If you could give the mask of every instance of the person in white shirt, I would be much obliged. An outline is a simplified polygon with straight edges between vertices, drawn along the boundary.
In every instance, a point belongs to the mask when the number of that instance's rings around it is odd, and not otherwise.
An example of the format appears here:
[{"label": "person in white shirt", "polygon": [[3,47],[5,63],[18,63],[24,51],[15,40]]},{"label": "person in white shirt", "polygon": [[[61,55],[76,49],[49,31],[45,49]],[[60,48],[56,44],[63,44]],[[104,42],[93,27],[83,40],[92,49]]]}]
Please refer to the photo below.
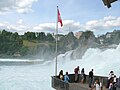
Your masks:
[{"label": "person in white shirt", "polygon": [[115,74],[114,77],[113,83],[115,83],[113,84],[117,83],[117,78]]},{"label": "person in white shirt", "polygon": [[102,90],[102,83],[98,81],[100,80],[98,79],[96,79],[94,85],[92,89],[96,88],[94,89],[96,90]]}]

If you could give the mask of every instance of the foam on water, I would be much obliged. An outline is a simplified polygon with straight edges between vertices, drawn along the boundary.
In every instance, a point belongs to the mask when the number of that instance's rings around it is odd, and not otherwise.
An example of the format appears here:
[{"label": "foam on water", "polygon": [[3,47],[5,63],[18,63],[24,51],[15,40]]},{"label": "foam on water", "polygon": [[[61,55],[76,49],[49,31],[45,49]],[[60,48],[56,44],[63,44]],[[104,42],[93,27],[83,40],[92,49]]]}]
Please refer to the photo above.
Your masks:
[{"label": "foam on water", "polygon": [[[24,66],[0,66],[1,70],[0,71],[0,90],[53,90],[51,87],[51,76],[55,74],[54,73],[55,60],[51,60],[53,61],[48,61],[43,64],[30,65]],[[71,61],[70,56],[72,52],[72,51],[67,52],[58,56],[58,70],[59,72],[62,68],[65,74],[66,70],[67,71],[70,73],[74,73],[74,69],[76,66],[80,66],[80,68],[85,68],[85,72],[88,73],[93,67],[94,71],[94,74],[99,75],[103,75],[107,76],[110,70],[113,70],[118,77],[120,74],[120,70],[119,72],[120,66],[120,45],[115,49],[108,49],[104,51],[100,51],[102,50],[95,48],[97,49],[88,49],[82,58],[83,59],[76,60],[72,60]],[[0,60],[4,60],[2,59],[0,59]],[[11,60],[10,58],[9,60]]]}]

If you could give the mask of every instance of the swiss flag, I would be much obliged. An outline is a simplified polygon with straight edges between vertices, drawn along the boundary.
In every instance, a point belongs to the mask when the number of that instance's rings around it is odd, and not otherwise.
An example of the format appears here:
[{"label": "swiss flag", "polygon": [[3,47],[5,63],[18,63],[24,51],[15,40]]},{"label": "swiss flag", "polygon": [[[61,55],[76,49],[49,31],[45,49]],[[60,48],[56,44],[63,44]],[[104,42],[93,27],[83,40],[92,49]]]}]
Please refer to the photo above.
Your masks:
[{"label": "swiss flag", "polygon": [[63,25],[61,17],[59,10],[60,9],[57,9],[58,13],[58,22],[60,22],[62,28]]}]

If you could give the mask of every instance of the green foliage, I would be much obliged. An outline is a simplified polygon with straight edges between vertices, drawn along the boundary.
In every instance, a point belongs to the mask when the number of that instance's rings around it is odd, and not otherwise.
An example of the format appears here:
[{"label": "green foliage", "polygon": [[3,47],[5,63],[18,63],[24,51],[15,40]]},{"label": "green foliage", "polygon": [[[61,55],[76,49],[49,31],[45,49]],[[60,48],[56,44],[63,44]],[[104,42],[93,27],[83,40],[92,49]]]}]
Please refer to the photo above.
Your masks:
[{"label": "green foliage", "polygon": [[50,42],[55,41],[55,40],[52,35],[53,34],[48,33],[47,36],[46,40]]},{"label": "green foliage", "polygon": [[37,34],[37,40],[44,41],[46,40],[46,36],[44,32],[40,32],[38,33],[37,31],[36,36]]},{"label": "green foliage", "polygon": [[[31,55],[35,54],[39,52],[44,53],[50,52],[50,54],[55,52],[55,40],[52,34],[48,33],[46,34],[43,32],[27,32],[23,34],[25,35],[19,35],[16,31],[15,33],[9,32],[5,30],[1,30],[3,31],[0,31],[0,56],[3,55],[7,55],[14,56],[15,53],[19,53],[22,56],[29,55],[33,56]],[[88,40],[92,40],[99,44],[100,44],[100,39],[101,39],[105,40],[103,41],[104,45],[115,44],[119,44],[120,42],[120,31],[116,31],[116,30],[110,33],[108,33],[105,35],[100,36],[97,38],[95,37],[92,31],[87,31],[82,33],[81,37],[78,39],[75,37],[73,32],[70,32],[66,35],[58,35],[59,40],[58,41],[58,53],[65,53],[67,51],[72,50],[76,48],[80,45],[82,44],[85,45]],[[110,38],[106,38],[107,35],[108,34],[111,34],[111,36]]]},{"label": "green foliage", "polygon": [[32,50],[38,47],[41,42],[42,45],[47,44],[51,47],[52,47],[51,49],[56,46],[55,45],[53,42],[54,40],[55,42],[55,40],[52,35],[53,34],[48,33],[46,36],[44,32],[36,32],[38,33],[32,32],[27,32],[23,34],[25,35],[19,35],[16,31],[15,33],[9,32],[5,30],[1,30],[3,31],[0,31],[0,55],[5,54],[3,55],[8,55],[12,56],[16,53],[18,53],[23,56],[28,54],[29,53],[34,53],[32,52],[36,50]]},{"label": "green foliage", "polygon": [[3,54],[12,55],[17,52],[18,52],[20,48],[21,48],[23,43],[21,39],[19,37],[18,33],[13,33],[3,30],[2,32],[1,30],[0,39],[0,54]]},{"label": "green foliage", "polygon": [[19,51],[23,57],[24,56],[27,55],[29,50],[28,48],[23,46],[23,47],[20,48]]},{"label": "green foliage", "polygon": [[23,39],[31,41],[29,40],[35,40],[36,38],[36,36],[34,32],[28,32],[24,34]]}]

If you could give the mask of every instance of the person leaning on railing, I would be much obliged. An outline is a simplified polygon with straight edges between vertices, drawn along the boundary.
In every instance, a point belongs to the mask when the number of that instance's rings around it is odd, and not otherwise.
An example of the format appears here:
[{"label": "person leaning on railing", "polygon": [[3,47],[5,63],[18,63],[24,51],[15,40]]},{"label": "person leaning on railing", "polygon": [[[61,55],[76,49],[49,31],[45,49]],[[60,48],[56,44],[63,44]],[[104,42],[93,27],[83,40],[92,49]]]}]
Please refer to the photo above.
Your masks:
[{"label": "person leaning on railing", "polygon": [[59,73],[59,79],[62,80],[64,79],[63,72],[63,71],[62,69]]},{"label": "person leaning on railing", "polygon": [[81,73],[81,83],[85,83],[86,77],[85,73],[84,68],[82,68]]},{"label": "person leaning on railing", "polygon": [[64,82],[67,82],[67,84],[70,80],[68,74],[68,72],[66,72],[66,75],[64,77]]}]

